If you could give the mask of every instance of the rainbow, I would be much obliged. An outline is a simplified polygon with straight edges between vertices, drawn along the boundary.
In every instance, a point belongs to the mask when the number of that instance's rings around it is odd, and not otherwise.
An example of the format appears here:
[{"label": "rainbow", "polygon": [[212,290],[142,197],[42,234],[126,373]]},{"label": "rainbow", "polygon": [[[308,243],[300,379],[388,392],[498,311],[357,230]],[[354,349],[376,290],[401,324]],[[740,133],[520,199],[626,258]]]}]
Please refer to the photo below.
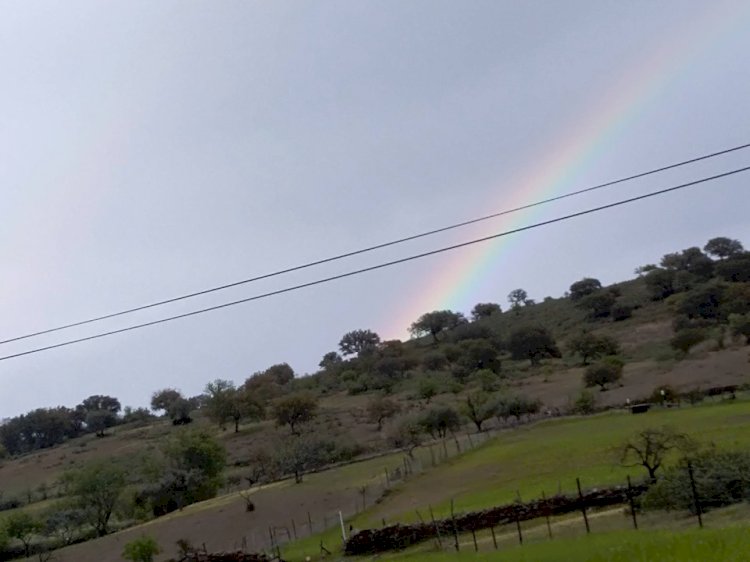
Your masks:
[{"label": "rainbow", "polygon": [[[602,102],[577,120],[575,130],[562,132],[549,150],[543,151],[545,158],[510,182],[515,188],[511,194],[482,207],[493,212],[517,207],[553,196],[570,187],[628,127],[644,110],[687,71],[696,57],[722,37],[730,36],[732,31],[739,28],[748,13],[738,14],[737,4],[729,2],[724,5],[710,3],[707,11],[670,35],[651,53],[648,59],[639,61],[617,79],[600,98]],[[469,299],[479,283],[498,262],[516,238],[511,236],[457,250],[448,264],[441,264],[433,276],[425,276],[434,281],[428,286],[422,286],[401,305],[400,309],[382,322],[383,333],[390,337],[402,337],[411,323],[423,313],[438,309],[454,309]],[[503,217],[501,224],[493,223],[486,234],[517,228],[532,221],[528,214],[518,213]]]}]

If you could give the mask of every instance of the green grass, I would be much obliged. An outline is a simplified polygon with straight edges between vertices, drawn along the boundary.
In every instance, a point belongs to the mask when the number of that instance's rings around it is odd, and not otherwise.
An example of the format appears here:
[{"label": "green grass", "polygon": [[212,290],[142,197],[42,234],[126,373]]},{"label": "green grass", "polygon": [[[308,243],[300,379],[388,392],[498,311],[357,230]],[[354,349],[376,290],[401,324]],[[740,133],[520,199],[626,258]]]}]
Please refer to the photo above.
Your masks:
[{"label": "green grass", "polygon": [[[617,446],[635,432],[646,427],[669,425],[687,433],[705,444],[714,443],[720,447],[750,446],[750,400],[738,399],[737,401],[709,402],[699,406],[655,410],[643,415],[615,412],[589,417],[552,420],[499,433],[494,439],[396,487],[381,502],[348,521],[360,529],[380,526],[382,516],[390,522],[410,522],[417,519],[415,510],[419,509],[423,515],[431,504],[437,517],[448,516],[451,498],[455,498],[456,511],[470,511],[512,502],[519,492],[525,500],[539,497],[543,491],[548,495],[561,490],[569,494],[576,490],[576,477],[580,477],[584,488],[623,483],[628,473],[636,479],[645,476],[643,469],[618,466]],[[334,528],[324,533],[286,546],[281,550],[287,560],[303,560],[306,554],[317,551],[321,539],[330,550],[337,551],[341,542],[338,528]],[[359,465],[359,469],[371,475],[373,466],[395,461],[398,456]],[[733,519],[729,517],[721,525],[748,518],[744,517]],[[602,519],[600,532],[619,527],[605,527]],[[346,468],[356,474],[357,464]],[[419,454],[430,456],[424,448]],[[572,555],[566,560],[579,560]]]},{"label": "green grass", "polygon": [[[410,489],[425,484],[424,479],[438,478],[444,490],[455,489],[455,506],[458,511],[469,511],[511,502],[520,494],[523,499],[539,498],[543,490],[547,495],[560,491],[573,492],[576,488],[576,477],[580,478],[584,488],[624,483],[627,474],[641,479],[643,470],[636,467],[627,468],[618,464],[617,446],[635,432],[646,427],[669,425],[687,433],[703,443],[715,443],[720,446],[750,446],[750,401],[743,401],[708,403],[703,406],[656,410],[643,415],[615,412],[592,417],[549,421],[504,432],[490,442],[448,462],[426,476],[415,478],[396,493],[409,493]],[[450,497],[433,503],[436,515],[448,515]],[[380,521],[377,508],[372,517],[358,520],[360,528]],[[415,514],[411,510],[398,520],[414,520]],[[428,507],[415,504],[414,508]]]},{"label": "green grass", "polygon": [[692,562],[739,562],[747,560],[750,549],[750,527],[729,527],[722,529],[694,529],[677,533],[669,531],[626,531],[607,533],[572,539],[564,539],[494,551],[481,552],[418,553],[398,557],[399,560],[414,562],[473,561],[532,562]]}]

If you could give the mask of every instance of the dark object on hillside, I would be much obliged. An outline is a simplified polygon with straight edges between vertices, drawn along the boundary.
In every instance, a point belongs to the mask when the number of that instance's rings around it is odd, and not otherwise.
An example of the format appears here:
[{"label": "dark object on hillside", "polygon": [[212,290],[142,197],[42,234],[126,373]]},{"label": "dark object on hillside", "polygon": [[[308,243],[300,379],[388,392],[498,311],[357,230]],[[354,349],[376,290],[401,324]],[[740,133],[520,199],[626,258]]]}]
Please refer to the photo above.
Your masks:
[{"label": "dark object on hillside", "polygon": [[648,403],[640,403],[642,404],[638,404],[632,405],[630,407],[632,415],[633,414],[638,414],[645,413],[651,408],[652,404]]},{"label": "dark object on hillside", "polygon": [[[417,543],[456,533],[469,532],[542,517],[560,515],[581,510],[582,506],[589,508],[598,508],[629,503],[629,492],[627,487],[615,487],[608,489],[595,490],[581,495],[569,496],[560,495],[527,503],[513,503],[432,522],[407,525],[393,525],[379,529],[363,530],[349,538],[345,545],[345,554],[350,555],[370,554],[387,551],[403,549]],[[646,484],[632,487],[633,496],[641,495],[647,490]]]},{"label": "dark object on hillside", "polygon": [[722,396],[725,394],[729,394],[732,399],[736,399],[736,393],[739,388],[737,385],[727,385],[729,386],[713,387],[706,390],[706,396],[711,397],[718,396]]},{"label": "dark object on hillside", "polygon": [[172,422],[174,426],[185,425],[192,423],[192,418],[188,416],[188,417],[177,418],[173,420],[172,421]]}]

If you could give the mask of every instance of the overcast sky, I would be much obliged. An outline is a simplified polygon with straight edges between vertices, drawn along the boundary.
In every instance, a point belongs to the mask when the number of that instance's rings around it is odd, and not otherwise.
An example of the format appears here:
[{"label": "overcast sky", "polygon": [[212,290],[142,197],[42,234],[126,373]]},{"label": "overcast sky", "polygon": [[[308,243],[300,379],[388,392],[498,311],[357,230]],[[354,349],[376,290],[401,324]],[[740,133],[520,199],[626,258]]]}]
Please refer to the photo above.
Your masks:
[{"label": "overcast sky", "polygon": [[[187,1],[69,2],[16,0],[0,4],[0,339],[195,291],[467,219],[716,150],[750,141],[749,9],[746,2],[632,1],[503,2],[499,1]],[[311,372],[346,331],[369,327],[385,338],[406,338],[408,325],[422,312],[447,307],[467,313],[476,302],[505,302],[509,290],[523,286],[534,299],[562,295],[572,282],[588,274],[608,283],[631,277],[634,267],[720,234],[750,243],[750,175],[740,175],[653,200],[520,234],[493,243],[134,332],[0,362],[0,419],[40,406],[73,405],[90,394],[111,394],[132,406],[146,405],[153,390],[171,385],[194,395],[217,376],[241,383],[249,374],[285,360],[299,373]],[[280,288],[470,239],[749,164],[750,150],[587,196],[347,260],[91,326],[0,346],[2,356]]]}]

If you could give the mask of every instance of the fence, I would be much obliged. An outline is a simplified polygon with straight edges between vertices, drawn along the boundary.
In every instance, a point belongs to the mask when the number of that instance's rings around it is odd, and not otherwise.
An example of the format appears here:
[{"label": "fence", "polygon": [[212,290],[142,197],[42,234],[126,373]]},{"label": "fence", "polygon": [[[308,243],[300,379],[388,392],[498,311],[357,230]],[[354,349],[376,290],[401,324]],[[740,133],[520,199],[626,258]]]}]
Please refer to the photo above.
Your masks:
[{"label": "fence", "polygon": [[[351,533],[347,520],[371,507],[391,489],[413,477],[477,447],[493,438],[500,429],[496,428],[479,434],[462,433],[451,434],[442,439],[436,439],[413,450],[411,456],[407,452],[397,453],[391,452],[337,465],[306,474],[305,478],[318,474],[325,474],[337,468],[353,464],[361,464],[381,458],[396,456],[392,462],[378,463],[379,468],[371,469],[370,476],[360,479],[360,484],[349,491],[349,499],[343,499],[335,510],[313,510],[289,517],[288,521],[250,530],[237,541],[222,547],[248,551],[265,551],[277,556],[283,553],[283,546],[293,541],[327,531],[333,528],[342,529],[339,541],[344,541]],[[318,546],[324,554],[327,549],[333,549],[333,544],[322,544]],[[251,502],[253,495],[249,494],[245,497]]]},{"label": "fence", "polygon": [[[545,518],[547,536],[553,538],[551,517],[580,512],[582,524],[587,534],[592,533],[589,511],[619,505],[627,505],[633,528],[639,530],[639,512],[636,506],[637,498],[648,490],[647,482],[633,485],[628,475],[625,485],[602,489],[594,489],[586,492],[582,490],[580,479],[576,478],[577,494],[568,496],[560,494],[550,497],[544,496],[533,501],[524,503],[519,500],[513,503],[464,514],[456,514],[451,500],[451,518],[436,520],[429,506],[430,521],[406,525],[394,524],[378,529],[363,530],[349,538],[344,545],[345,553],[349,555],[375,554],[388,551],[403,549],[422,542],[434,540],[438,549],[442,550],[446,548],[460,550],[461,546],[460,536],[470,534],[475,552],[479,550],[477,531],[489,529],[494,549],[499,549],[496,530],[511,527],[520,544],[524,544],[524,533],[520,523]],[[686,467],[689,476],[692,501],[690,513],[695,516],[698,526],[703,527],[703,506],[712,502],[710,498],[701,498],[698,493],[692,466],[689,462]]]}]

